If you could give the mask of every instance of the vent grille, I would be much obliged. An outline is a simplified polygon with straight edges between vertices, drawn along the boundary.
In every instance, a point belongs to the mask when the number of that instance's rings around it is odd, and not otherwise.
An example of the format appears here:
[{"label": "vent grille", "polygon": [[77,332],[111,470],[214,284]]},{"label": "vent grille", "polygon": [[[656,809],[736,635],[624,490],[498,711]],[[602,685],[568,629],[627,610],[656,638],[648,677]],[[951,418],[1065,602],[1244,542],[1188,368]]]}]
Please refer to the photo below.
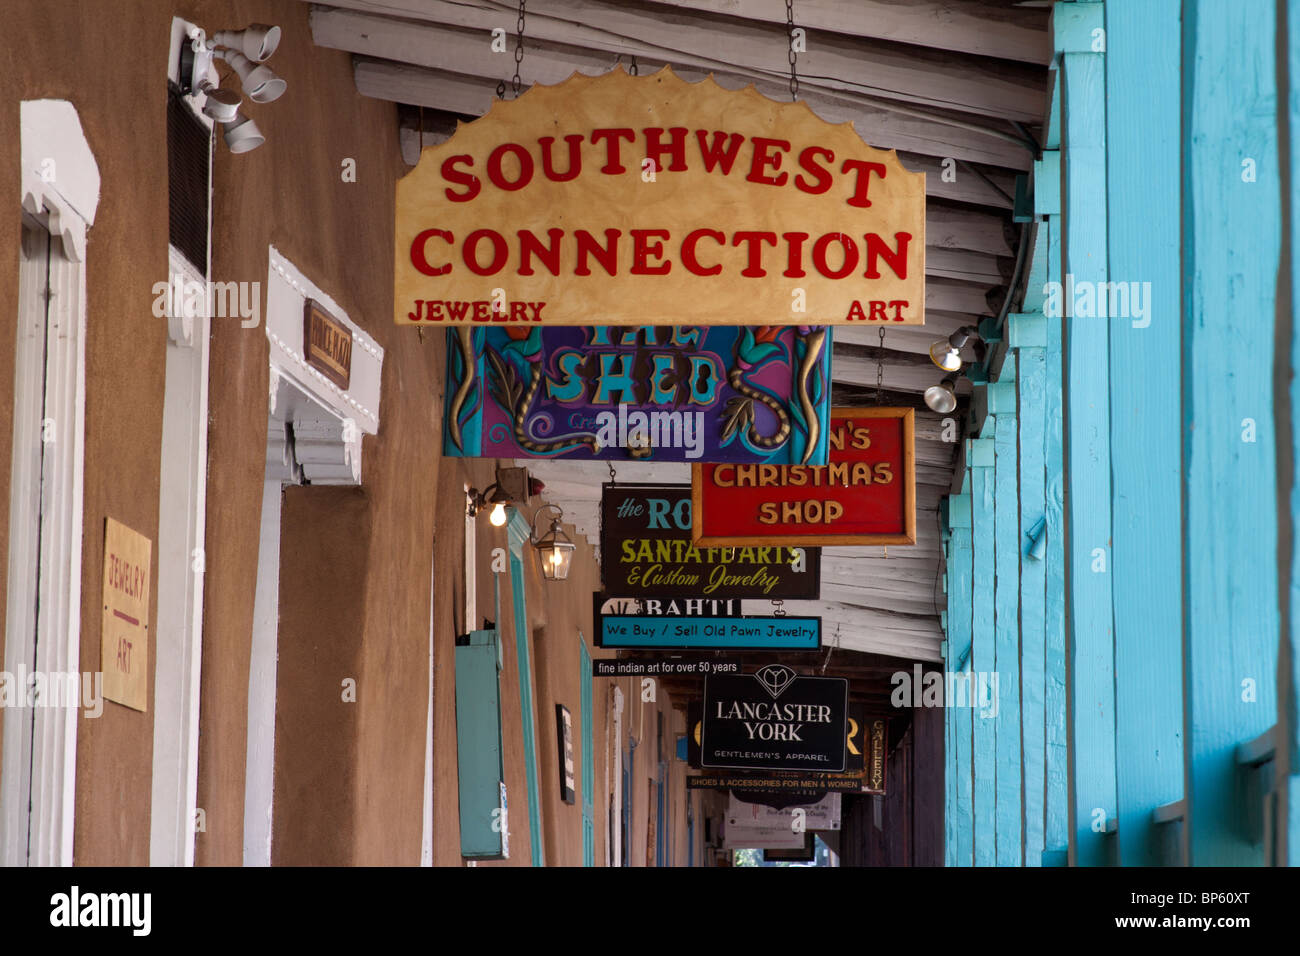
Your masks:
[{"label": "vent grille", "polygon": [[207,273],[207,258],[210,168],[212,153],[212,137],[209,130],[192,111],[176,88],[169,88],[168,107],[169,240],[204,277]]}]

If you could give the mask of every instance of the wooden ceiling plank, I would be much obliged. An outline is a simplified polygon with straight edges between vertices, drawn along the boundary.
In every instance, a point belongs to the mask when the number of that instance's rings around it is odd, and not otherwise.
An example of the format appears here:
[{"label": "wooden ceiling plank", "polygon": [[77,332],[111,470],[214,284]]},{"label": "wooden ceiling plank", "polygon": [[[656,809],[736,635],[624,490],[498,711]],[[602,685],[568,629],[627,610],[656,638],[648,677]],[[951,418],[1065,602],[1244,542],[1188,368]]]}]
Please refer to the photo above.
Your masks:
[{"label": "wooden ceiling plank", "polygon": [[[1025,149],[980,133],[862,104],[844,95],[811,92],[803,98],[817,115],[830,123],[851,122],[865,141],[881,149],[901,149],[937,157],[949,157],[1022,171],[1029,168],[1033,156]],[[475,116],[484,114],[493,103],[498,78],[473,76],[430,69],[393,61],[354,57],[354,74],[357,91],[370,97]],[[760,82],[753,84],[759,92],[777,100],[789,93],[780,82]],[[676,73],[690,82],[704,78],[704,72],[681,69]],[[719,75],[719,84],[734,89],[743,84]]]},{"label": "wooden ceiling plank", "polygon": [[[785,26],[691,11],[668,15],[654,6],[604,3],[593,0],[550,0],[541,10],[530,11],[526,22],[525,61],[529,82],[554,83],[574,70],[599,72],[612,66],[616,57],[645,59],[647,72],[665,63],[762,80],[784,80],[787,74]],[[812,31],[800,59],[801,87],[836,90],[876,101],[884,100],[1006,121],[1039,122],[1045,110],[1047,69],[946,51]],[[350,9],[315,7],[310,20],[316,45],[470,75],[496,76],[504,58],[491,50],[491,29],[510,28],[516,5],[508,0],[482,0],[478,3],[425,0],[399,20],[383,12],[367,12],[364,0],[343,3]],[[392,0],[379,5],[390,9]]]},{"label": "wooden ceiling plank", "polygon": [[[1041,65],[1051,62],[1052,39],[1049,27],[1050,13],[1045,9],[1023,8],[991,9],[985,4],[963,0],[911,0],[903,5],[894,0],[800,0],[795,9],[796,26],[844,34],[957,51]],[[786,22],[785,0],[651,0],[656,3],[781,24]]]}]

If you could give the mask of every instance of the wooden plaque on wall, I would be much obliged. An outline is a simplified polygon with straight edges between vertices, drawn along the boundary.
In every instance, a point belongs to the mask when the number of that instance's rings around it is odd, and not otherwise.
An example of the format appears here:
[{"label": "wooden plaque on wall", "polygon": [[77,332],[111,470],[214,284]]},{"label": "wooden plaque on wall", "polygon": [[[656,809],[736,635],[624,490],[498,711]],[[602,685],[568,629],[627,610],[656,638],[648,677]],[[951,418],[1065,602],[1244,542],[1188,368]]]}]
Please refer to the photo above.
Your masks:
[{"label": "wooden plaque on wall", "polygon": [[139,711],[147,711],[149,603],[151,584],[151,540],[111,518],[106,518],[104,544],[103,611],[101,631],[101,664],[104,698]]}]

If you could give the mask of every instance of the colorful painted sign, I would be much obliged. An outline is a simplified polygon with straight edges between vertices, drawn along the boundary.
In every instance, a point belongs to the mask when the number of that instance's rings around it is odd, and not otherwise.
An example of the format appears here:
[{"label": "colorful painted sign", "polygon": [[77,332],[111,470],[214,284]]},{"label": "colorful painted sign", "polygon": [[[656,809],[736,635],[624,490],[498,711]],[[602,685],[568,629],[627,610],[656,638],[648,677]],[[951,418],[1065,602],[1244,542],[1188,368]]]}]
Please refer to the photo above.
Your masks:
[{"label": "colorful painted sign", "polygon": [[669,648],[743,650],[818,650],[821,646],[821,619],[817,617],[779,616],[775,617],[715,618],[691,617],[600,616],[597,629],[597,645],[606,648]]},{"label": "colorful painted sign", "polygon": [[914,440],[914,413],[911,408],[834,408],[828,428],[831,450],[829,466],[706,464],[692,468],[693,542],[700,547],[743,545],[869,545],[914,544],[916,539]]},{"label": "colorful painted sign", "polygon": [[803,677],[786,665],[770,664],[749,675],[711,675],[705,677],[703,718],[701,734],[701,765],[706,768],[843,772],[846,766],[847,710],[847,680],[843,678]]},{"label": "colorful painted sign", "polygon": [[424,148],[419,165],[396,185],[394,319],[399,324],[503,323],[525,327],[552,325],[924,324],[925,176],[905,170],[895,153],[867,146],[849,123],[826,124],[804,104],[772,101],[750,88],[729,92],[710,79],[688,82],[665,70],[635,78],[618,68],[598,76],[575,74],[556,86],[535,85],[516,100],[497,101],[486,115],[459,128],[445,143]]},{"label": "colorful painted sign", "polygon": [[820,552],[815,549],[782,547],[698,548],[691,541],[692,507],[689,485],[633,485],[605,484],[602,497],[601,544],[601,573],[607,595],[623,598],[692,601],[735,599],[817,599],[820,591]]},{"label": "colorful painted sign", "polygon": [[449,330],[444,453],[464,457],[760,462],[822,464],[827,462],[831,348],[828,329],[807,327],[646,327],[620,329],[598,326],[559,328],[510,326]]}]

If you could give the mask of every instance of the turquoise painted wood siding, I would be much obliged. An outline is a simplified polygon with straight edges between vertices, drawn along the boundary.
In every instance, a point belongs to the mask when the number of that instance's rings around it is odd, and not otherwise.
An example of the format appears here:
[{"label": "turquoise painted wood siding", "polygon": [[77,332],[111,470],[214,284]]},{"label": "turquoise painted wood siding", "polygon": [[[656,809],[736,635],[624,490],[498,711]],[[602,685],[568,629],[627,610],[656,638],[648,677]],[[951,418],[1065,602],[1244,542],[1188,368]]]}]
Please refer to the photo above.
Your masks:
[{"label": "turquoise painted wood siding", "polygon": [[1109,279],[1118,284],[1117,304],[1128,304],[1127,314],[1109,317],[1110,432],[1112,496],[1118,837],[1121,862],[1145,866],[1178,861],[1165,859],[1151,808],[1181,799],[1183,792],[1182,622],[1181,461],[1181,368],[1168,357],[1181,354],[1179,194],[1178,176],[1151,176],[1152,169],[1177,170],[1180,163],[1180,0],[1107,4],[1106,98]]},{"label": "turquoise painted wood siding", "polygon": [[1261,839],[1244,825],[1234,747],[1265,731],[1276,721],[1277,581],[1271,570],[1276,560],[1276,500],[1272,371],[1273,323],[1251,318],[1274,316],[1281,240],[1275,78],[1276,25],[1271,3],[1251,2],[1259,16],[1244,15],[1243,4],[1229,0],[1198,0],[1184,4],[1183,230],[1185,526],[1184,530],[1187,679],[1190,734],[1187,749],[1189,862],[1194,865],[1250,865],[1264,862]]},{"label": "turquoise painted wood siding", "polygon": [[1290,566],[1286,582],[1289,613],[1283,636],[1283,660],[1290,660],[1290,669],[1279,675],[1279,728],[1283,729],[1278,748],[1278,783],[1280,792],[1275,812],[1289,823],[1278,832],[1276,862],[1283,865],[1300,864],[1300,538],[1296,534],[1300,513],[1300,453],[1300,416],[1294,411],[1300,407],[1300,339],[1297,335],[1296,309],[1300,287],[1300,148],[1297,144],[1300,127],[1300,1],[1279,5],[1280,28],[1285,28],[1287,48],[1285,106],[1280,118],[1285,118],[1287,139],[1281,144],[1285,151],[1289,190],[1283,198],[1289,229],[1285,235],[1290,255],[1281,276],[1277,342],[1290,342],[1290,433],[1279,432],[1280,440],[1290,439],[1290,454],[1282,459],[1291,465],[1291,488],[1279,487],[1279,514],[1291,514],[1287,527],[1291,535]]},{"label": "turquoise painted wood siding", "polygon": [[[1041,152],[1033,166],[1034,233],[1028,285],[1001,333],[1010,352],[986,388],[986,417],[973,416],[960,482],[945,511],[946,662],[950,670],[997,671],[1002,691],[1011,675],[1019,695],[998,694],[998,717],[990,729],[976,711],[954,707],[947,717],[947,859],[950,864],[1241,865],[1296,862],[1300,855],[1300,573],[1300,347],[1296,336],[1300,163],[1292,144],[1300,124],[1300,0],[1148,0],[1142,3],[1061,1],[1053,7],[1057,77]],[[976,383],[989,380],[988,363],[968,372]]]},{"label": "turquoise painted wood siding", "polygon": [[1069,520],[1067,600],[1070,646],[1074,821],[1071,843],[1072,856],[1082,865],[1103,865],[1114,859],[1110,842],[1116,816],[1114,684],[1108,368],[1108,322],[1096,314],[1095,294],[1091,308],[1079,290],[1094,289],[1107,281],[1106,236],[1106,167],[1104,53],[1094,51],[1093,31],[1103,28],[1102,5],[1090,3],[1066,4],[1056,22],[1062,84],[1062,166],[1063,286],[1057,299],[1066,345],[1065,388],[1068,397],[1065,450],[1069,492],[1066,498]]},{"label": "turquoise painted wood siding", "polygon": [[1022,799],[1024,781],[1022,772],[1019,589],[1019,521],[1016,398],[1013,364],[1003,364],[1002,380],[987,387],[989,414],[982,433],[991,433],[994,444],[995,566],[995,655],[994,662],[996,714],[992,719],[996,729],[996,771],[997,865],[1014,866],[1023,864]]},{"label": "turquoise painted wood siding", "polygon": [[[947,521],[950,539],[947,572],[948,607],[947,620],[947,667],[950,674],[968,670],[972,639],[971,597],[973,558],[971,538],[971,505],[969,493],[951,496],[947,500]],[[947,748],[953,785],[947,816],[949,824],[953,865],[973,866],[973,838],[974,834],[971,707],[949,707],[952,734]]]},{"label": "turquoise painted wood siding", "polygon": [[972,646],[969,663],[975,677],[971,683],[971,693],[977,697],[972,709],[972,742],[974,841],[974,861],[977,866],[996,865],[996,720],[992,704],[983,694],[991,685],[981,683],[977,678],[995,672],[994,538],[995,522],[994,493],[994,451],[992,438],[966,439],[968,464],[970,469],[973,562],[972,577]]},{"label": "turquoise painted wood siding", "polygon": [[1020,533],[1017,539],[1020,616],[1021,725],[1023,742],[1024,864],[1031,866],[1041,865],[1044,842],[1046,776],[1046,660],[1045,597],[1046,571],[1042,555],[1031,555],[1032,533],[1045,537],[1045,456],[1044,423],[1046,376],[1046,322],[1040,315],[1014,314],[1007,316],[1008,346],[1015,350],[1018,412],[1018,424]]}]

